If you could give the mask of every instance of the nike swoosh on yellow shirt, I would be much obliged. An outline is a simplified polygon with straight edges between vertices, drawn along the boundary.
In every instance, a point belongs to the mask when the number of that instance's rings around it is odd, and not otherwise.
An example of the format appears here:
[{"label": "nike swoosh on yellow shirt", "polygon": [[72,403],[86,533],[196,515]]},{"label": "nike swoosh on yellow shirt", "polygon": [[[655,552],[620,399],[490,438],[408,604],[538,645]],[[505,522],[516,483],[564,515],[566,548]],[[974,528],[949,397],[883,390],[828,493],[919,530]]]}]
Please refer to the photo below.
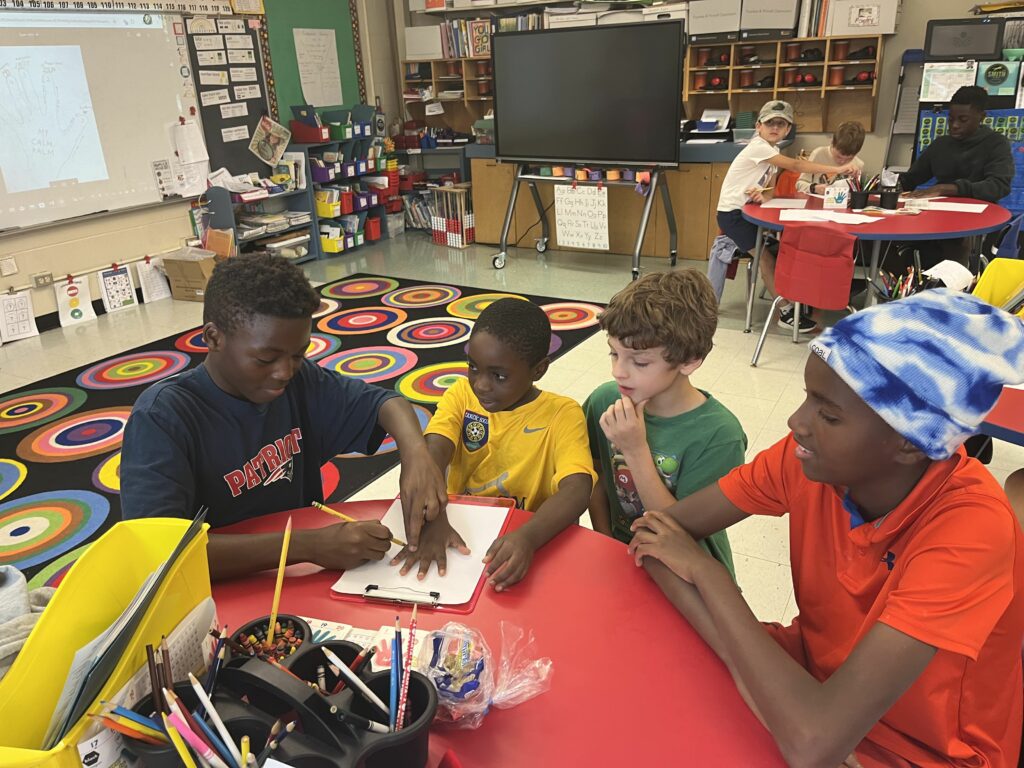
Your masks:
[{"label": "nike swoosh on yellow shirt", "polygon": [[529,434],[537,432],[546,429],[546,425],[541,427],[533,428],[526,427],[525,426],[523,430],[524,434]]}]

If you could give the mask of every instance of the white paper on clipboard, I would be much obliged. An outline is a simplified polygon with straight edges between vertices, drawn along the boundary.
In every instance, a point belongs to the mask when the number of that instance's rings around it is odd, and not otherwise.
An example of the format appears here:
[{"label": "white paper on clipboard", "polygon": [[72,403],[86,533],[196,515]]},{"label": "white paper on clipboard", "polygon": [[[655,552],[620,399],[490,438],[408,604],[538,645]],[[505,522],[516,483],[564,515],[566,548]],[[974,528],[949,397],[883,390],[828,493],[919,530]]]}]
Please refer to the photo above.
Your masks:
[{"label": "white paper on clipboard", "polygon": [[[378,594],[389,599],[403,599],[397,596],[408,594],[410,599],[417,595],[425,596],[432,592],[438,593],[437,605],[463,605],[471,600],[485,568],[482,559],[490,546],[500,533],[511,510],[504,506],[477,505],[450,501],[446,508],[448,519],[453,528],[462,536],[470,550],[470,555],[463,555],[454,550],[448,549],[446,576],[440,577],[435,566],[424,580],[417,579],[418,570],[414,568],[403,577],[400,573],[400,566],[390,566],[389,561],[403,549],[395,543],[383,560],[370,562],[345,572],[331,588],[334,593],[364,596],[368,585],[376,585]],[[404,531],[404,519],[400,500],[396,498],[381,521],[394,535],[401,536]]]}]

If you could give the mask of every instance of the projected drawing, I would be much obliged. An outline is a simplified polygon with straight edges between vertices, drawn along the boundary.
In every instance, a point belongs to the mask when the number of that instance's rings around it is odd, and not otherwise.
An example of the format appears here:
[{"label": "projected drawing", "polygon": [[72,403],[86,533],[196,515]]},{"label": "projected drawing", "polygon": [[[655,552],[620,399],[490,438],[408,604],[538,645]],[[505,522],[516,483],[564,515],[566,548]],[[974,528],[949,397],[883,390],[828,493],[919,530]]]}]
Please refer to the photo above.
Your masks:
[{"label": "projected drawing", "polygon": [[76,46],[0,46],[0,173],[9,194],[71,183],[104,180],[108,177],[80,48]]}]

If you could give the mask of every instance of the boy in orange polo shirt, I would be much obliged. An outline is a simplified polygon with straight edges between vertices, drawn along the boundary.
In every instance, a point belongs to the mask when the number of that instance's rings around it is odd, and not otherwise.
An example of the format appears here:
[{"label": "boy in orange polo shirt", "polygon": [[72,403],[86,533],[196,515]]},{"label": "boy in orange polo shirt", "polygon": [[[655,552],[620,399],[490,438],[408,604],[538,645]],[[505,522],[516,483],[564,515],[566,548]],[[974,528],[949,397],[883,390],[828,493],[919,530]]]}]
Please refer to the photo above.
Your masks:
[{"label": "boy in orange polo shirt", "polygon": [[[802,766],[980,766],[1006,768],[1017,765],[1022,726],[1022,640],[1024,636],[1024,535],[1001,488],[981,464],[967,457],[961,445],[994,405],[1004,383],[1024,381],[1024,323],[966,294],[939,289],[848,316],[813,341],[805,372],[807,399],[790,418],[791,434],[732,473],[661,512],[649,512],[635,522],[630,552],[728,666],[743,696],[770,730],[788,764]],[[758,624],[726,570],[694,542],[751,514],[790,515],[791,561],[799,615],[789,627]]]}]

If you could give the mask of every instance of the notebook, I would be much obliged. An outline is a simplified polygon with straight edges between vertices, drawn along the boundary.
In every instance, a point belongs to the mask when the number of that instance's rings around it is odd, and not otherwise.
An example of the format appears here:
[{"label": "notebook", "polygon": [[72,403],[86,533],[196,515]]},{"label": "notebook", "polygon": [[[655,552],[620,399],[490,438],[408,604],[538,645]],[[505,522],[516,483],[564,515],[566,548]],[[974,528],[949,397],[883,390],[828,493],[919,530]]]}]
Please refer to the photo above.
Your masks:
[{"label": "notebook", "polygon": [[[463,613],[472,611],[482,585],[485,566],[482,559],[490,546],[506,529],[514,502],[504,499],[452,496],[447,506],[448,520],[464,539],[471,552],[467,556],[449,548],[445,576],[439,576],[434,565],[425,579],[417,579],[418,569],[414,568],[403,577],[400,573],[400,565],[391,566],[389,561],[403,549],[394,543],[386,557],[346,571],[331,587],[331,597],[344,600],[376,600],[416,603],[424,607]],[[404,521],[400,499],[396,499],[380,521],[394,533],[404,532]]]}]

